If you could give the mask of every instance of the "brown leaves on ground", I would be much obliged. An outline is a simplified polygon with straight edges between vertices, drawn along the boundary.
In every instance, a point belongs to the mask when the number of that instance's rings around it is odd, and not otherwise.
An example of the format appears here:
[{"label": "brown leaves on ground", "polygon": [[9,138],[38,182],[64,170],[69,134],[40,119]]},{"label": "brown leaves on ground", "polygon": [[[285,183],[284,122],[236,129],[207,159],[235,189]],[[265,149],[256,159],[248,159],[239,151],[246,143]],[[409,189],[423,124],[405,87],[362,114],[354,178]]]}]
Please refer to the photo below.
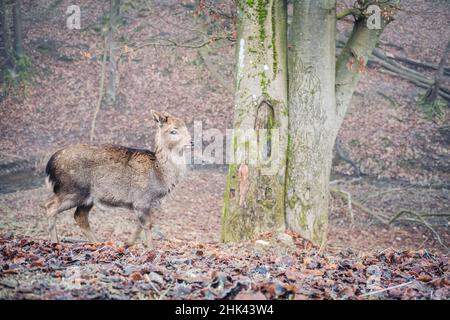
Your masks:
[{"label": "brown leaves on ground", "polygon": [[334,255],[320,253],[318,248],[298,237],[294,237],[295,248],[283,249],[273,246],[261,248],[250,243],[228,245],[186,242],[179,243],[163,242],[163,249],[148,251],[135,247],[123,248],[110,243],[82,244],[53,244],[49,242],[33,240],[29,238],[0,238],[0,298],[7,299],[94,299],[236,299],[240,300],[293,299],[450,299],[450,284],[449,259],[445,256],[435,256],[426,251],[396,251],[389,249],[373,254],[358,255],[349,249]]}]

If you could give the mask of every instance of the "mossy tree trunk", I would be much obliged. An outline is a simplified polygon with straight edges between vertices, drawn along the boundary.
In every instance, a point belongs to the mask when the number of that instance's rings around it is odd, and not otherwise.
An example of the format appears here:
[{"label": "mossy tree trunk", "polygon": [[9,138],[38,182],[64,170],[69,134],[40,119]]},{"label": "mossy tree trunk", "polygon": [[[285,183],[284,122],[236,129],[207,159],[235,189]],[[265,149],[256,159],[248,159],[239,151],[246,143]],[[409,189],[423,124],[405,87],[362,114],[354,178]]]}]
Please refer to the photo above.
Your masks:
[{"label": "mossy tree trunk", "polygon": [[[326,239],[328,221],[329,179],[331,170],[333,145],[349,104],[369,57],[376,45],[385,26],[392,18],[399,0],[376,1],[368,0],[358,1],[353,8],[338,16],[354,15],[355,21],[352,33],[336,62],[335,54],[336,36],[336,0],[294,0],[294,13],[290,31],[289,70],[289,104],[287,104],[286,31],[286,5],[284,1],[240,0],[238,4],[238,33],[236,58],[235,129],[279,128],[278,161],[274,175],[263,175],[262,165],[240,162],[231,164],[228,172],[223,216],[222,237],[224,241],[249,239],[261,231],[283,229],[284,225],[317,244],[323,244]],[[233,137],[232,144],[235,151],[241,152],[250,146],[238,131]],[[381,13],[381,23],[378,29],[373,29],[373,12]],[[274,143],[265,149],[273,153]]]},{"label": "mossy tree trunk", "polygon": [[320,244],[325,240],[328,221],[328,204],[329,192],[328,187],[332,158],[332,150],[336,134],[335,73],[335,41],[336,23],[335,0],[296,0],[294,4],[294,13],[290,31],[289,70],[289,138],[286,185],[286,221],[289,228],[299,233],[304,237]]},{"label": "mossy tree trunk", "polygon": [[[235,131],[232,140],[232,148],[236,155],[251,151],[254,141],[250,135],[246,142],[244,130],[255,129],[257,133],[258,148],[261,148],[256,162],[236,157],[234,163],[230,163],[224,199],[221,239],[225,241],[235,241],[252,239],[259,233],[271,230],[285,230],[284,189],[288,123],[287,112],[286,12],[286,2],[282,0],[239,0],[238,5],[236,64],[234,126]],[[259,129],[267,129],[265,138]]]}]

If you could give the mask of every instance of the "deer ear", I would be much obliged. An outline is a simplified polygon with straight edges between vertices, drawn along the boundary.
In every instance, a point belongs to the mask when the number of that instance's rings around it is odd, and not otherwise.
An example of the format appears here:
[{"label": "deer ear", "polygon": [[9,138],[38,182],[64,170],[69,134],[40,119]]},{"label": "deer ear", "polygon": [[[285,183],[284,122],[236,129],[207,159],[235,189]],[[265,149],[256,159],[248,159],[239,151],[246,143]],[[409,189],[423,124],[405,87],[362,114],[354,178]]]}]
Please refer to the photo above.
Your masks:
[{"label": "deer ear", "polygon": [[151,115],[154,121],[159,122],[159,115],[157,111],[156,113],[156,111],[152,109],[151,111]]},{"label": "deer ear", "polygon": [[164,111],[162,113],[152,110],[151,109],[151,114],[154,120],[161,126],[166,122],[167,122],[167,116]]}]

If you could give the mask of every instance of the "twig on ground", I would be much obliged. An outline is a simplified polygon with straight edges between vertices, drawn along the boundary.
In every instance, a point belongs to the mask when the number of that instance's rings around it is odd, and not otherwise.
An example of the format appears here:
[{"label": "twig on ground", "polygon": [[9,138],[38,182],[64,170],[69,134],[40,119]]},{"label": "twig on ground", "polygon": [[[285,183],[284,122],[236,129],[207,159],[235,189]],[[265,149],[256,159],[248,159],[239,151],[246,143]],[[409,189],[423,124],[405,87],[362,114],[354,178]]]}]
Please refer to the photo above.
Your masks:
[{"label": "twig on ground", "polygon": [[160,297],[161,300],[161,295],[160,291],[156,288],[152,281],[150,280],[149,282],[151,286],[156,292]]},{"label": "twig on ground", "polygon": [[319,249],[315,255],[313,256],[316,257],[322,252],[322,250],[326,247],[327,241],[327,239],[325,239],[321,244]]},{"label": "twig on ground", "polygon": [[360,297],[364,297],[374,295],[385,292],[391,290],[403,287],[408,286],[416,282],[416,280],[412,280],[412,281],[394,286],[379,290],[371,292],[366,293],[361,295],[358,296]]},{"label": "twig on ground", "polygon": [[162,300],[167,294],[172,287],[172,285],[169,285],[169,286],[165,291],[160,294],[159,295],[158,300]]}]

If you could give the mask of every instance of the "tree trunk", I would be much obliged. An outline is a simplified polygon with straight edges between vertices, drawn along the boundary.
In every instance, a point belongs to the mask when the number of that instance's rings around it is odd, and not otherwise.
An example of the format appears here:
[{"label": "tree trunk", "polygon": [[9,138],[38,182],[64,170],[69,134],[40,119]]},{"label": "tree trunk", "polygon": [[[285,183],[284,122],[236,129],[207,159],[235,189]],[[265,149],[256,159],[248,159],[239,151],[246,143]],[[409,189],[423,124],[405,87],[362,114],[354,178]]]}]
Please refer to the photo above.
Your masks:
[{"label": "tree trunk", "polygon": [[[222,241],[236,241],[254,238],[258,233],[285,229],[284,201],[284,188],[288,122],[287,113],[287,74],[286,51],[286,2],[282,0],[239,0],[238,5],[237,24],[238,32],[236,58],[236,82],[234,118],[234,132],[232,140],[232,147],[235,157],[254,148],[254,139],[245,141],[245,134],[242,130],[255,129],[259,152],[258,161],[253,162],[249,156],[245,162],[236,157],[234,163],[230,163],[224,199],[221,237]],[[267,140],[259,129],[268,129]]]},{"label": "tree trunk", "polygon": [[120,0],[110,0],[110,8],[108,28],[107,39],[108,49],[108,82],[106,90],[105,99],[106,104],[110,105],[114,105],[116,101],[117,90],[119,83],[119,74],[118,70],[117,61],[114,55],[115,49],[114,32],[117,26],[118,22],[118,14],[120,11]]},{"label": "tree trunk", "polygon": [[15,0],[14,3],[13,15],[14,37],[14,52],[16,56],[16,57],[20,57],[24,55],[23,48],[23,43],[22,34],[23,30],[22,25],[21,4],[21,0]]},{"label": "tree trunk", "polygon": [[5,65],[4,67],[11,67],[13,61],[11,57],[12,52],[11,45],[9,25],[8,16],[6,6],[6,0],[0,0],[0,17],[1,37],[1,41],[0,45],[2,46],[2,54],[4,58],[4,62],[1,63]]},{"label": "tree trunk", "polygon": [[324,243],[327,234],[329,191],[328,187],[332,160],[332,153],[334,142],[337,132],[335,94],[335,49],[336,13],[334,0],[295,0],[294,5],[294,11],[290,34],[290,42],[291,46],[289,64],[289,137],[286,188],[286,219],[288,228],[298,232],[301,236],[318,244]]}]

